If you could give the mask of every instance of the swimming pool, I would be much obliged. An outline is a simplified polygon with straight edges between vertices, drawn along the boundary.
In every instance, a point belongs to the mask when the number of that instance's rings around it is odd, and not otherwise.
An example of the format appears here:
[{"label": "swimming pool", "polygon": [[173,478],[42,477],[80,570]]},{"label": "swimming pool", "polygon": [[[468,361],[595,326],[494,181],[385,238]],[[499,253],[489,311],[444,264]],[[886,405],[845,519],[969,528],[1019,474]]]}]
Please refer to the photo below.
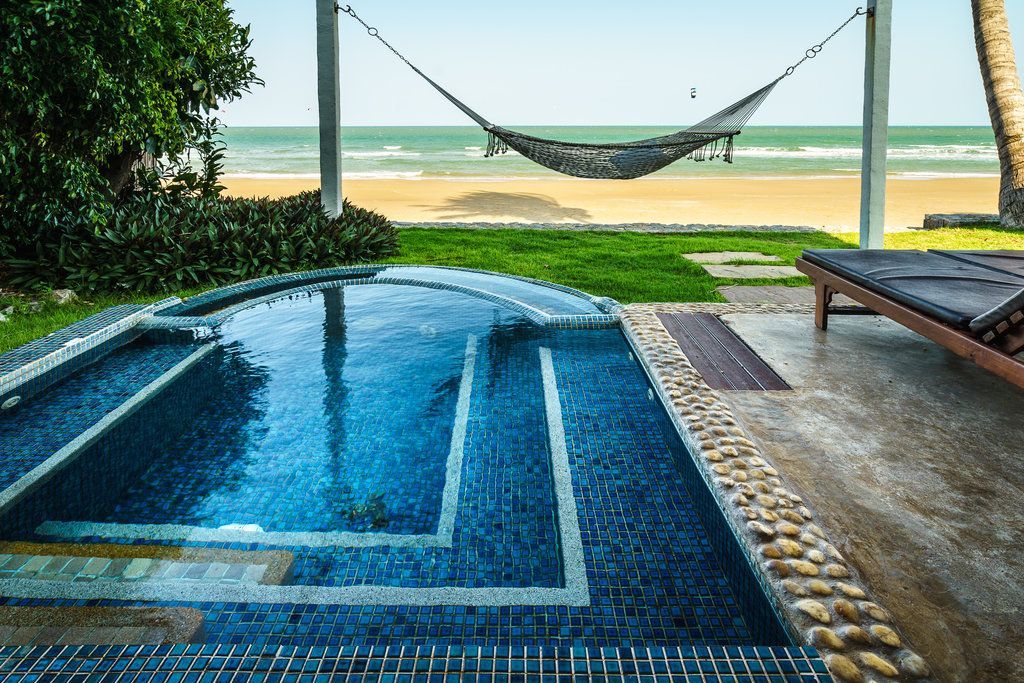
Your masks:
[{"label": "swimming pool", "polygon": [[4,491],[0,496],[0,535],[4,540],[200,549],[213,552],[282,552],[292,563],[279,582],[198,579],[186,584],[147,574],[124,580],[56,581],[53,576],[0,576],[3,600],[31,604],[72,600],[104,605],[199,605],[206,614],[206,641],[220,644],[399,646],[786,646],[791,642],[744,555],[614,318],[614,303],[544,284],[462,271],[388,268],[357,272],[349,277],[290,279],[240,292],[236,288],[159,310],[139,327],[149,329],[50,386],[41,386],[0,417]]}]

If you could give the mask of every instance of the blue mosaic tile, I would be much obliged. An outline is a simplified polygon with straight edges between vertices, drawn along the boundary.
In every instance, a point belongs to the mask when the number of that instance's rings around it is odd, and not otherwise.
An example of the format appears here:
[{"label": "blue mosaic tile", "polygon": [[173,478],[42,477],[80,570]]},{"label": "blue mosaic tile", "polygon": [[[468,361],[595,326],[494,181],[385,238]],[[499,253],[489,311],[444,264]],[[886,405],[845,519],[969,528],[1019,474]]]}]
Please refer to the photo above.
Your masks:
[{"label": "blue mosaic tile", "polygon": [[140,341],[117,350],[104,358],[78,371],[75,375],[31,398],[25,398],[14,408],[0,413],[0,451],[3,455],[3,465],[0,469],[0,490],[4,489],[47,458],[195,350],[192,346],[152,345]]},{"label": "blue mosaic tile", "polygon": [[182,646],[110,646],[31,648],[5,648],[0,651],[0,681],[55,680],[123,680],[195,683],[209,681],[323,683],[329,681],[362,681],[388,683],[426,683],[455,681],[477,683],[509,683],[513,681],[569,681],[681,683],[830,683],[832,679],[812,648],[647,648],[612,648],[590,649],[563,648],[425,647],[418,648],[354,647],[287,648]]}]

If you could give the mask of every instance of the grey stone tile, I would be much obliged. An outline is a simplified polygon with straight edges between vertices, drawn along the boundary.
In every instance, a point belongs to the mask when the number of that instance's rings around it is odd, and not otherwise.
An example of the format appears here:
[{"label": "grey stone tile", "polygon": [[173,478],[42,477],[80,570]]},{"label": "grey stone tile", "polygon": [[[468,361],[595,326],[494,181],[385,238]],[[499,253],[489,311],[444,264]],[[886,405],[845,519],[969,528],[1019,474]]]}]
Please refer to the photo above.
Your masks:
[{"label": "grey stone tile", "polygon": [[729,265],[705,265],[704,268],[712,277],[738,279],[772,278],[772,279],[804,276],[794,266]]},{"label": "grey stone tile", "polygon": [[145,576],[147,572],[153,568],[154,564],[153,560],[146,558],[133,558],[122,574],[122,578],[129,580],[139,579]]},{"label": "grey stone tile", "polygon": [[682,254],[683,258],[702,264],[722,264],[731,261],[742,260],[755,261],[781,261],[780,257],[756,252],[725,251],[723,252],[707,252]]}]

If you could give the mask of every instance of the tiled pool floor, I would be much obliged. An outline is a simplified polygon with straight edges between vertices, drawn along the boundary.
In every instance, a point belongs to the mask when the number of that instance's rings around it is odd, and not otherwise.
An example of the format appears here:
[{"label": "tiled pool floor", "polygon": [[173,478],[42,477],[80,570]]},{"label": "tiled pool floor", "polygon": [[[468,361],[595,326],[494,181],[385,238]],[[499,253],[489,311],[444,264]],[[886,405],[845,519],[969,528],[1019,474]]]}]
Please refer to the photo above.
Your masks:
[{"label": "tiled pool floor", "polygon": [[[56,515],[38,521],[88,524],[45,527],[46,540],[188,545],[254,550],[279,547],[295,554],[294,590],[301,587],[303,600],[265,599],[277,586],[242,592],[179,594],[148,600],[157,604],[195,606],[205,613],[208,642],[255,646],[387,646],[646,647],[696,644],[779,645],[788,642],[669,421],[650,391],[643,372],[619,330],[545,330],[489,303],[457,293],[370,284],[345,290],[343,304],[318,293],[240,314],[221,334],[229,350],[210,354],[210,373],[189,375],[187,381],[214,382],[219,390],[174,438],[147,452],[144,440],[120,457],[148,463],[123,491],[101,491],[90,518]],[[462,444],[455,523],[450,544],[327,545],[267,543],[257,535],[229,541],[163,540],[144,525],[173,525],[214,530],[229,524],[287,533],[336,532],[429,537],[442,527],[448,464],[455,441]],[[11,596],[4,604],[143,604],[131,594],[99,593],[89,601],[84,587],[55,600]],[[358,600],[334,599],[332,589],[364,588],[436,592],[426,601],[390,599],[387,591],[366,590]],[[569,510],[576,516],[586,600],[573,598],[573,553]],[[560,498],[559,457],[563,458],[570,498]],[[380,502],[375,512],[351,515],[366,502]],[[387,371],[371,373],[389,348]],[[454,438],[464,409],[464,439]],[[337,482],[348,471],[347,488]]]}]

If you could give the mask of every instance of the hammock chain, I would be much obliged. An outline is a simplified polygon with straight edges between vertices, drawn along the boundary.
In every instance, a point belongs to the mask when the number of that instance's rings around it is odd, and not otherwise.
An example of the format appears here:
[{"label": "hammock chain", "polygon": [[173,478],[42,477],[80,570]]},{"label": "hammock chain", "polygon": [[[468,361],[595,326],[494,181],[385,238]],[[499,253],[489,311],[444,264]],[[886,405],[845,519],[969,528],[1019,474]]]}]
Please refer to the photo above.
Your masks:
[{"label": "hammock chain", "polygon": [[852,22],[860,16],[872,14],[874,10],[858,7],[851,16],[829,35],[825,39],[809,48],[805,52],[805,56],[793,65],[787,68],[783,75],[779,77],[779,80],[793,74],[797,68],[810,59],[814,58],[821,52],[826,44]]},{"label": "hammock chain", "polygon": [[410,61],[380,35],[378,29],[366,23],[354,10],[349,4],[343,7],[336,3],[335,6],[335,12],[339,12],[347,14],[356,20],[366,29],[368,34],[378,40],[402,61],[409,66],[418,72],[419,70],[414,67]]}]

